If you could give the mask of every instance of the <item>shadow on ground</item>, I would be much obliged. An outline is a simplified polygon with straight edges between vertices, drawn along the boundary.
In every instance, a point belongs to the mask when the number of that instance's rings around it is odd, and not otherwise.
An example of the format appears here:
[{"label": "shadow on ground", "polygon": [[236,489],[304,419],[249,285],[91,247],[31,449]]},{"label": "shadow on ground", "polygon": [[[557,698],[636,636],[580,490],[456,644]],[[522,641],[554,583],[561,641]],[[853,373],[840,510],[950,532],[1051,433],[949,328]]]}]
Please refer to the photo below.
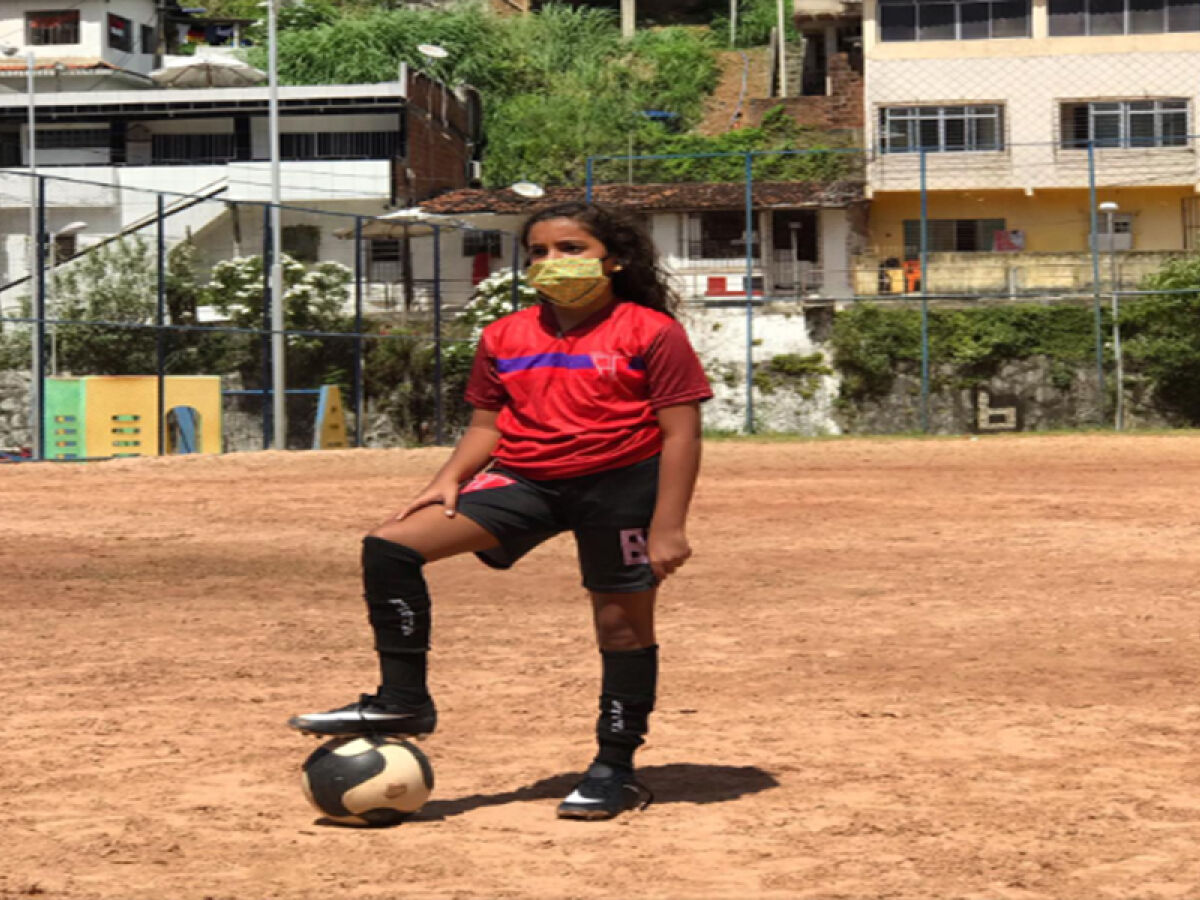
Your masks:
[{"label": "shadow on ground", "polygon": [[[779,781],[765,770],[752,766],[729,766],[676,763],[638,768],[638,778],[654,792],[656,804],[679,803],[714,803],[730,801],[779,786]],[[462,814],[480,808],[520,802],[563,798],[581,777],[581,773],[565,773],[542,779],[514,790],[487,794],[476,794],[454,799],[430,800],[415,817],[416,820],[435,821]]]}]

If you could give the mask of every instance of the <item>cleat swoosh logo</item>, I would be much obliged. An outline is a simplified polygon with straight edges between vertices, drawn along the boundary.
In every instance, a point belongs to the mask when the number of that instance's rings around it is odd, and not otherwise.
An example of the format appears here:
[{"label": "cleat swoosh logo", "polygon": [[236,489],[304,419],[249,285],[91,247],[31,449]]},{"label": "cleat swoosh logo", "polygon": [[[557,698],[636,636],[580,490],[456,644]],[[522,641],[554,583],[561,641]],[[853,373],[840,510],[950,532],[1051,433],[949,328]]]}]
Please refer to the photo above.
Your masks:
[{"label": "cleat swoosh logo", "polygon": [[583,795],[577,790],[575,790],[562,802],[570,804],[599,804],[603,802],[601,798],[590,798]]}]

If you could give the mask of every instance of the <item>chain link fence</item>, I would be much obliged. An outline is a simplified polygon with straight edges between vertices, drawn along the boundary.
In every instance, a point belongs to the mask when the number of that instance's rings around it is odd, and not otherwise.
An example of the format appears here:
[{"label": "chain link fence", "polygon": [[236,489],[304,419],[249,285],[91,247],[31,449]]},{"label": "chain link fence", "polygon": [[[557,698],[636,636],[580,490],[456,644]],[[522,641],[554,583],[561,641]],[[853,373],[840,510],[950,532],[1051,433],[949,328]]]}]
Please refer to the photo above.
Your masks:
[{"label": "chain link fence", "polygon": [[[279,242],[274,239],[270,203],[230,198],[228,182],[192,188],[182,168],[176,181],[192,189],[173,192],[66,177],[8,171],[0,174],[0,206],[31,209],[28,225],[10,214],[0,237],[10,276],[0,287],[0,370],[28,374],[0,404],[1,447],[41,458],[79,458],[102,446],[101,455],[138,455],[177,451],[200,443],[172,418],[177,401],[196,413],[195,378],[212,378],[202,402],[210,417],[221,420],[219,450],[259,449],[276,445],[274,416],[286,416],[286,448],[448,441],[467,413],[460,400],[478,322],[463,313],[483,288],[504,299],[511,281],[502,275],[515,262],[515,237],[500,230],[483,231],[446,217],[358,214],[334,199],[323,207],[281,206]],[[106,379],[120,379],[129,411],[104,408],[98,413],[69,409],[81,397],[104,398]],[[273,326],[272,267],[276,244],[281,245],[282,331]],[[272,337],[282,337],[286,383],[277,401]],[[97,438],[96,418],[133,415],[137,426],[114,418]],[[62,441],[64,415],[73,423],[72,440]],[[344,426],[331,432],[331,402]]]}]

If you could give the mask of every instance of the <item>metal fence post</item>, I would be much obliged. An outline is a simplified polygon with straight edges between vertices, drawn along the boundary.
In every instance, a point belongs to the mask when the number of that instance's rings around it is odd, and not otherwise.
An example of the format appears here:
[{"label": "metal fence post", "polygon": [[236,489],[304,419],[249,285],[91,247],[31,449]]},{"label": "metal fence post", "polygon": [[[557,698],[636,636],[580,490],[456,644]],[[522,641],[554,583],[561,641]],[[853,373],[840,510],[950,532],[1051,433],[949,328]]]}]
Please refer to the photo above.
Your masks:
[{"label": "metal fence post", "polygon": [[520,306],[518,277],[518,273],[520,264],[520,238],[519,234],[513,233],[512,266],[510,283],[511,303],[512,311],[515,312],[519,310]]},{"label": "metal fence post", "polygon": [[434,397],[435,443],[439,445],[445,443],[444,426],[443,385],[442,331],[441,260],[441,226],[433,225],[433,289],[434,311]]},{"label": "metal fence post", "polygon": [[165,206],[163,193],[157,193],[156,198],[156,220],[157,270],[155,323],[156,327],[156,403],[157,425],[157,456],[165,455],[166,441],[166,412],[165,383],[166,334],[164,329],[165,321],[166,291],[166,268],[167,262],[165,228]]},{"label": "metal fence post", "polygon": [[593,201],[593,159],[590,155],[586,160],[585,165],[585,201],[589,203]]},{"label": "metal fence post", "polygon": [[363,279],[363,218],[356,215],[354,230],[355,331],[354,386],[355,432],[355,447],[361,448],[363,444],[363,421],[365,408],[364,385],[364,341],[363,336],[364,302]]},{"label": "metal fence post", "polygon": [[263,205],[263,236],[262,265],[263,293],[262,324],[263,330],[260,336],[262,359],[262,416],[263,450],[270,449],[273,430],[272,411],[272,368],[271,312],[273,304],[271,271],[273,267],[272,211],[270,205]]},{"label": "metal fence post", "polygon": [[745,173],[745,243],[746,265],[745,288],[746,338],[746,396],[745,431],[749,434],[754,433],[754,409],[753,386],[754,371],[753,364],[753,240],[754,234],[753,211],[753,155],[746,152],[744,161]]},{"label": "metal fence post", "polygon": [[36,218],[37,222],[34,251],[35,266],[34,305],[33,313],[34,321],[32,346],[31,387],[32,411],[32,455],[35,460],[45,459],[45,393],[44,388],[46,324],[46,264],[47,260],[46,235],[46,181],[44,176],[38,175],[36,183],[37,201]]},{"label": "metal fence post", "polygon": [[928,223],[927,152],[923,147],[920,151],[920,282],[921,304],[921,430],[927,434],[930,430],[930,396],[929,373],[930,363],[929,340],[928,287]]},{"label": "metal fence post", "polygon": [[1090,248],[1093,288],[1094,324],[1094,336],[1096,359],[1097,383],[1097,414],[1100,425],[1105,423],[1104,410],[1105,406],[1104,399],[1105,386],[1101,297],[1097,190],[1095,166],[1095,144],[1089,139],[1087,148],[1089,192]]}]

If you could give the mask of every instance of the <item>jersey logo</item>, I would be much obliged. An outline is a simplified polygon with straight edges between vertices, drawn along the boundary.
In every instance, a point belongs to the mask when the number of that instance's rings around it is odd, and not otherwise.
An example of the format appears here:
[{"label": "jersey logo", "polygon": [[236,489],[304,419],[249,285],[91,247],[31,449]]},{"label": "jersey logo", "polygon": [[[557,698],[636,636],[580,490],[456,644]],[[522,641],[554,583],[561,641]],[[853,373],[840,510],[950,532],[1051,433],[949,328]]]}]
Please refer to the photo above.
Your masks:
[{"label": "jersey logo", "polygon": [[597,371],[602,377],[611,378],[616,377],[618,364],[624,357],[617,354],[600,352],[592,352],[590,355],[594,366]]},{"label": "jersey logo", "polygon": [[491,472],[484,472],[473,477],[471,481],[459,490],[460,494],[476,491],[498,488],[515,484],[515,479],[499,474]]}]

